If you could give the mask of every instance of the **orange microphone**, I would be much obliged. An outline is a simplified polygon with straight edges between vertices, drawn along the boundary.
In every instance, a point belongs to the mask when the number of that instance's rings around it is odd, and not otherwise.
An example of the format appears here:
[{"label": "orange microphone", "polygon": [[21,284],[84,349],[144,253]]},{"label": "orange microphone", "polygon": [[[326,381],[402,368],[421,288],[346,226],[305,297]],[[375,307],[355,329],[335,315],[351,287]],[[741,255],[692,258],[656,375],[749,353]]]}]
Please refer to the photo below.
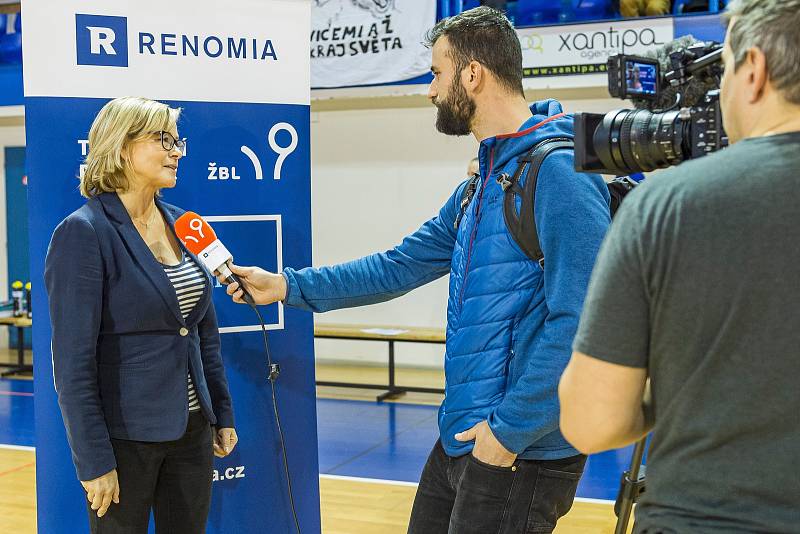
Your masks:
[{"label": "orange microphone", "polygon": [[237,281],[243,292],[243,300],[251,306],[255,306],[255,302],[247,291],[239,278],[230,270],[229,263],[232,259],[232,255],[217,237],[212,227],[199,215],[193,212],[187,211],[176,220],[175,225],[176,234],[186,248],[198,258],[211,273],[221,276],[226,285]]}]

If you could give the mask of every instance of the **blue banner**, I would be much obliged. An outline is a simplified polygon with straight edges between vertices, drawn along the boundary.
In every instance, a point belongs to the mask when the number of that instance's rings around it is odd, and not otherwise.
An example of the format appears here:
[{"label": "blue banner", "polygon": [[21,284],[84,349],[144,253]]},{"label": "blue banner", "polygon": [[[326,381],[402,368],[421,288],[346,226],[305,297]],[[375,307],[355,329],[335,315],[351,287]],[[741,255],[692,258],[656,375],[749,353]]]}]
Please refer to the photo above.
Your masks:
[{"label": "blue banner", "polygon": [[[301,63],[285,67],[289,71],[308,69],[307,6],[299,11],[280,1],[243,2],[222,14],[214,2],[179,2],[168,10],[147,11],[163,4],[148,2],[117,2],[98,13],[97,2],[65,2],[63,17],[33,7],[26,14],[26,125],[28,157],[32,287],[44,289],[43,268],[50,236],[58,223],[84,202],[78,192],[78,178],[88,147],[88,130],[95,115],[112,96],[143,94],[183,109],[178,132],[189,140],[187,156],[181,160],[177,187],[163,192],[163,200],[205,216],[238,263],[260,265],[270,270],[311,265],[309,108],[307,72],[296,76],[282,86],[304,86],[297,98],[286,98],[266,87],[274,81],[267,66],[297,59]],[[235,411],[239,445],[228,458],[216,459],[208,533],[294,532],[260,326],[252,309],[232,303],[220,285],[213,292],[222,337],[222,351]],[[261,309],[268,326],[273,359],[282,365],[277,390],[298,517],[304,533],[320,532],[312,316],[275,305]],[[48,307],[43,289],[33,294],[37,316],[34,325],[38,532],[57,534],[88,532],[85,493],[76,478],[53,384]],[[257,53],[246,62],[239,58],[160,54],[135,46],[170,25],[169,34],[188,36],[188,42],[225,42],[225,35],[247,34],[247,26],[238,26],[237,20],[263,20],[271,16],[271,26],[292,27],[303,39],[279,39],[288,32],[261,37],[271,29],[252,22],[244,45]],[[187,12],[205,10],[217,17],[212,31],[186,17]],[[36,81],[44,60],[52,63],[48,89]],[[103,47],[92,46],[92,38],[127,51],[105,58]],[[55,50],[60,32],[69,37],[71,24],[73,32],[62,58]],[[262,77],[260,87],[243,89],[235,84],[240,68],[243,84],[252,84],[252,76]],[[277,59],[259,57],[270,40]],[[96,30],[86,43],[79,28],[88,24]],[[98,88],[93,80],[99,73],[108,83]],[[65,28],[52,32],[53,24],[63,18]],[[59,71],[67,72],[71,79],[55,79]],[[154,13],[163,21],[148,27]],[[96,29],[104,24],[113,30],[109,33]],[[28,69],[36,73],[29,84]],[[225,29],[239,27],[237,34]]]}]

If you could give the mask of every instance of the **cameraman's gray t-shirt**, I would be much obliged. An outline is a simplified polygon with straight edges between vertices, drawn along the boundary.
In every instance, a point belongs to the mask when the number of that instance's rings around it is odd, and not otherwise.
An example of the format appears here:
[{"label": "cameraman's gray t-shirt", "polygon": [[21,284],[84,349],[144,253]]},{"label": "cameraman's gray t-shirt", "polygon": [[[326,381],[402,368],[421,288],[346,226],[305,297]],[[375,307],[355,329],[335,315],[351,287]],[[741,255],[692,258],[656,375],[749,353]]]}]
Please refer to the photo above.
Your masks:
[{"label": "cameraman's gray t-shirt", "polygon": [[596,264],[574,346],[575,350],[608,362],[648,369],[654,398],[655,426],[648,461],[646,488],[636,512],[637,529],[662,525],[679,533],[800,532],[800,132],[745,140],[711,156],[680,165],[649,179],[626,198],[611,227]]}]

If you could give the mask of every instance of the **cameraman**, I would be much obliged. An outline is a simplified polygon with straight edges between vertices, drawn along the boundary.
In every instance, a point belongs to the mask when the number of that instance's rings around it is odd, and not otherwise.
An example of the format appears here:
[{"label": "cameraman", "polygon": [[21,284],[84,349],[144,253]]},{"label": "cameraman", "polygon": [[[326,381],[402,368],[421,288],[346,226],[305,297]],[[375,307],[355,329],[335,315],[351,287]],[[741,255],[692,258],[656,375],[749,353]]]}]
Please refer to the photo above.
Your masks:
[{"label": "cameraman", "polygon": [[[602,248],[593,276],[570,363],[560,382],[562,432],[581,452],[590,453],[627,445],[654,429],[648,458],[647,487],[636,510],[636,533],[733,532],[797,532],[800,515],[800,410],[797,306],[800,292],[800,0],[738,0],[731,3],[725,18],[729,26],[723,56],[725,71],[721,84],[721,104],[727,133],[735,146],[660,174],[633,192],[623,205]],[[650,378],[653,402],[645,402],[645,381]]]}]

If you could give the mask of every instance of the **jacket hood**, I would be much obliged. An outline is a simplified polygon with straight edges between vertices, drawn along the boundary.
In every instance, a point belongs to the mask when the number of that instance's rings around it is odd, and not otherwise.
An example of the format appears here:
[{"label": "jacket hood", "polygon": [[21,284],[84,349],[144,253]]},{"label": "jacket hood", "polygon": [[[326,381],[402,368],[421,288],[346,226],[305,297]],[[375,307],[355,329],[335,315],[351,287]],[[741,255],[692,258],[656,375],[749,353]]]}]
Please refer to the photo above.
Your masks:
[{"label": "jacket hood", "polygon": [[561,104],[553,99],[534,102],[530,107],[533,116],[523,123],[517,132],[502,134],[483,140],[479,150],[480,167],[482,176],[486,176],[490,166],[495,170],[503,167],[511,160],[527,152],[539,142],[547,138],[562,137],[573,138],[573,117],[564,113]]}]

